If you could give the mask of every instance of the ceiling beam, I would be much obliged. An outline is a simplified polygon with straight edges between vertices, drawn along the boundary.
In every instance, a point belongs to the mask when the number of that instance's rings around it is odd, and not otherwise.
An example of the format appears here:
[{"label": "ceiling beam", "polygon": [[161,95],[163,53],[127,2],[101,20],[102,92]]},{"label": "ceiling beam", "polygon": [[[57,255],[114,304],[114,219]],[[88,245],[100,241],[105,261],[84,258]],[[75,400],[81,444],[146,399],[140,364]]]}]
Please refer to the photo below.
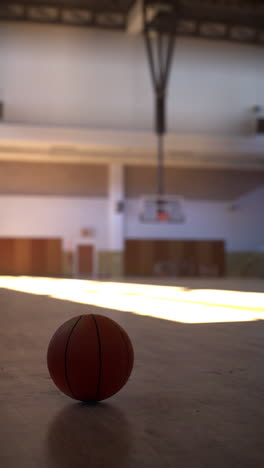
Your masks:
[{"label": "ceiling beam", "polygon": [[49,4],[39,4],[18,1],[17,3],[13,3],[5,2],[0,4],[0,21],[22,21],[47,24],[57,24],[90,27],[117,29],[124,29],[126,24],[126,15],[120,12],[110,11],[95,11],[82,7],[68,7],[56,6]]},{"label": "ceiling beam", "polygon": [[[264,44],[264,5],[258,0],[232,0],[228,1],[224,0],[179,0],[178,5],[179,17],[176,30],[178,35],[253,44]],[[141,15],[142,0],[134,1],[134,8],[130,9],[127,13],[121,10],[121,0],[109,1],[108,5],[109,11],[102,10],[100,6],[93,10],[79,5],[77,1],[74,7],[67,7],[67,2],[63,5],[46,1],[38,2],[17,0],[15,3],[5,0],[0,3],[0,21],[23,21],[35,23],[67,25],[81,27],[92,27],[97,28],[129,31],[129,28],[134,27],[136,22],[137,31],[134,33],[139,33],[142,26]],[[158,1],[152,0],[148,2],[154,6],[151,10],[153,15],[158,15],[156,6]],[[160,0],[159,5],[163,4]],[[156,21],[158,25],[158,16]]]}]

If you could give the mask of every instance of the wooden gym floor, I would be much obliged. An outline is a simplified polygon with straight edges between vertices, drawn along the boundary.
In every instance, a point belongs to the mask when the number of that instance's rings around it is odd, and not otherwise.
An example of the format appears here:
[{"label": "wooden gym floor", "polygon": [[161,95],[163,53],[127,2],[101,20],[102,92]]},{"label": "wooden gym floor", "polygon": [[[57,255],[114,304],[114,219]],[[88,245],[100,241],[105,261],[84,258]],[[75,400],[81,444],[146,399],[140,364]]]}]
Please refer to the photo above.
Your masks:
[{"label": "wooden gym floor", "polygon": [[[1,310],[0,345],[0,468],[79,468],[83,467],[130,468],[142,467],[161,468],[231,468],[239,467],[262,468],[264,464],[263,426],[264,414],[264,306],[264,280],[184,280],[175,282],[163,280],[160,286],[153,286],[153,281],[145,281],[146,285],[137,285],[135,280],[130,282],[102,283],[96,281],[58,280],[0,277],[0,302]],[[99,313],[107,315],[120,323],[130,335],[135,348],[135,365],[130,381],[119,394],[98,405],[86,405],[75,402],[59,392],[50,380],[46,366],[46,349],[52,333],[64,321],[73,316],[88,313]]]}]

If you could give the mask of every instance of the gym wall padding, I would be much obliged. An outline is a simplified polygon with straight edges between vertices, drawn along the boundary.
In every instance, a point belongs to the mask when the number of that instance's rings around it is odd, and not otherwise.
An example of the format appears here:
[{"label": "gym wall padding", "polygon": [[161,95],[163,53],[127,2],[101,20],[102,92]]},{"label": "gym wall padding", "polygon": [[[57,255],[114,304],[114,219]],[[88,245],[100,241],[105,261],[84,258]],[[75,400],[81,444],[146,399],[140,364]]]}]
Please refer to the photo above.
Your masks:
[{"label": "gym wall padding", "polygon": [[0,238],[0,275],[27,275],[50,276],[62,276],[62,243],[61,239],[46,239],[8,238]]},{"label": "gym wall padding", "polygon": [[223,241],[193,240],[148,240],[138,239],[136,240],[127,240],[124,261],[124,268],[126,276],[169,276],[173,277],[182,276],[225,276],[225,245]]}]

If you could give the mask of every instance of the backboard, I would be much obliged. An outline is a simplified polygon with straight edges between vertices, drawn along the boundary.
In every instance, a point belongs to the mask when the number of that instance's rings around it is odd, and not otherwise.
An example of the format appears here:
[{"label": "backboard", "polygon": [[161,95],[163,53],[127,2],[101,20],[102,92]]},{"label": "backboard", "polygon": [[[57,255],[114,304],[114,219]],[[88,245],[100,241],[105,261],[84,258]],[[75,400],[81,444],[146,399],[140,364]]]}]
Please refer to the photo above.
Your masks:
[{"label": "backboard", "polygon": [[140,201],[139,212],[139,218],[141,222],[150,223],[182,223],[185,221],[185,217],[183,207],[183,199],[179,197],[171,195],[159,195],[149,195],[141,197]]}]

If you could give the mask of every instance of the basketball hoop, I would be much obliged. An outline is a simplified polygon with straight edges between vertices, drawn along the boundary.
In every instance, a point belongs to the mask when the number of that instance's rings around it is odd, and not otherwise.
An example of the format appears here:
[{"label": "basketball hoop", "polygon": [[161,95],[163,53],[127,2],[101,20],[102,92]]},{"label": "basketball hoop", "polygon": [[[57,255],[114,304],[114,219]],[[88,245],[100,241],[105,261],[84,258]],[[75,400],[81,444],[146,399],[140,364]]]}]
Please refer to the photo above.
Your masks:
[{"label": "basketball hoop", "polygon": [[185,221],[185,218],[182,206],[184,201],[178,197],[170,195],[152,195],[142,197],[140,201],[140,205],[139,218],[141,222],[150,223],[156,223],[158,222],[166,224],[167,223],[181,223]]},{"label": "basketball hoop", "polygon": [[169,214],[167,212],[163,211],[158,211],[157,215],[158,221],[163,222],[168,222],[170,219]]}]

